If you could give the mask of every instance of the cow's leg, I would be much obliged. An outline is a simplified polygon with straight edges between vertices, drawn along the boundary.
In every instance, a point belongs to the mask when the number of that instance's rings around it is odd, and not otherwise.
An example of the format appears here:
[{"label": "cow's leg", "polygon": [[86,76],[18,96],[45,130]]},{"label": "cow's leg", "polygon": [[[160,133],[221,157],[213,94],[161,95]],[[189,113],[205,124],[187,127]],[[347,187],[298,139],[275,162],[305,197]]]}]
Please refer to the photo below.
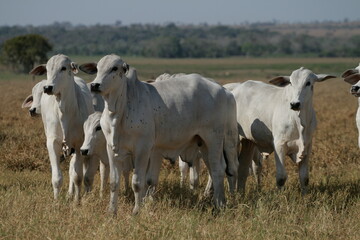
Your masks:
[{"label": "cow's leg", "polygon": [[278,188],[281,189],[282,189],[287,179],[287,173],[284,165],[285,155],[285,145],[274,141],[275,151],[274,150],[275,155],[276,171],[276,183]]},{"label": "cow's leg", "polygon": [[109,162],[107,152],[103,151],[100,156],[100,177],[101,181],[100,190],[100,197],[103,197],[103,194],[106,187],[106,185],[108,181],[110,168],[109,166]]},{"label": "cow's leg", "polygon": [[241,141],[242,145],[241,150],[239,156],[238,178],[237,188],[240,193],[244,194],[245,192],[246,181],[249,173],[249,167],[250,167],[253,156],[254,149],[255,145],[254,143],[246,139],[242,139]]},{"label": "cow's leg", "polygon": [[208,158],[206,154],[207,150],[204,148],[202,148],[201,152],[202,150],[203,159],[207,169],[208,169],[208,179],[204,192],[203,196],[207,197],[213,194],[213,188],[212,181],[210,173],[210,167],[211,169],[209,162],[207,158]]},{"label": "cow's leg", "polygon": [[132,186],[135,197],[135,205],[133,210],[133,214],[137,214],[139,212],[141,204],[145,195],[145,189],[146,181],[145,183],[146,176],[146,172],[149,162],[150,157],[150,153],[149,151],[145,151],[145,148],[141,147],[138,148],[142,150],[135,154],[134,163],[134,173],[132,179]]},{"label": "cow's leg", "polygon": [[150,157],[149,167],[148,167],[146,175],[146,182],[148,187],[147,196],[153,197],[154,193],[155,193],[158,182],[159,174],[162,162],[162,156],[160,152],[154,151],[153,151]]},{"label": "cow's leg", "polygon": [[84,167],[83,165],[84,171],[84,184],[85,192],[89,192],[92,190],[92,186],[94,181],[94,177],[98,168],[99,164],[99,158],[96,156],[91,156],[84,158]]},{"label": "cow's leg", "polygon": [[310,142],[309,148],[308,146],[307,152],[305,156],[299,163],[299,174],[300,186],[302,194],[305,195],[307,192],[309,181],[309,168],[308,163],[309,165],[309,159],[311,152],[312,147]]},{"label": "cow's leg", "polygon": [[254,152],[254,154],[252,164],[252,171],[257,183],[257,187],[259,191],[261,188],[261,181],[262,165],[263,157],[261,153],[256,149]]},{"label": "cow's leg", "polygon": [[110,171],[110,195],[109,212],[115,215],[117,213],[117,209],[118,195],[120,183],[121,166],[119,158],[115,158],[112,146],[107,144],[107,150],[109,163]]},{"label": "cow's leg", "polygon": [[70,183],[71,181],[74,187],[75,201],[75,202],[79,202],[81,198],[81,188],[83,176],[83,159],[81,155],[80,156],[80,152],[76,151],[76,153],[72,155],[72,157],[70,163],[71,167],[70,167],[69,171]]},{"label": "cow's leg", "polygon": [[179,159],[179,163],[180,177],[180,186],[182,187],[184,186],[184,182],[186,179],[187,174],[189,169],[188,163],[187,163],[183,161],[182,160],[180,156],[177,158]]},{"label": "cow's leg", "polygon": [[190,189],[196,189],[198,187],[199,183],[200,164],[200,158],[198,157],[195,159],[194,159],[192,167],[190,167],[190,171],[189,175],[190,181]]},{"label": "cow's leg", "polygon": [[54,196],[54,200],[58,199],[58,198],[61,188],[63,182],[63,178],[60,166],[60,155],[62,147],[61,142],[53,138],[48,138],[47,141],[47,147],[50,160],[52,175],[52,181]]},{"label": "cow's leg", "polygon": [[217,136],[213,136],[212,141],[205,142],[207,147],[207,152],[205,152],[204,157],[207,158],[209,165],[209,172],[211,176],[213,189],[214,189],[213,200],[216,208],[220,208],[225,206],[225,198],[224,183],[226,164],[224,158],[222,157],[223,151],[222,141],[215,141],[222,138]]}]

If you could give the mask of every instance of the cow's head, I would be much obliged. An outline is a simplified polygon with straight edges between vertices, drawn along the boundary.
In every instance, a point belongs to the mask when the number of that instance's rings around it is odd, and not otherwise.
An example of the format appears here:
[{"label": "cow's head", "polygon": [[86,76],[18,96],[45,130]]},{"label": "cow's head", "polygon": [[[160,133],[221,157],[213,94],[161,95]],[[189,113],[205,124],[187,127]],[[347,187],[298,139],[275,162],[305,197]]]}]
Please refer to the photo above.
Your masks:
[{"label": "cow's head", "polygon": [[285,87],[286,85],[286,90],[287,94],[290,99],[289,107],[295,111],[300,111],[303,106],[312,99],[313,91],[313,86],[315,82],[320,82],[332,78],[336,77],[331,75],[319,74],[320,75],[315,74],[309,70],[302,67],[292,72],[291,76],[281,76],[270,80],[269,82],[273,84],[278,86]]},{"label": "cow's head", "polygon": [[32,94],[27,97],[24,101],[22,105],[22,108],[29,108],[29,112],[32,117],[36,116],[39,114],[41,114],[41,106],[40,101],[41,103],[41,98],[43,91],[43,87],[45,84],[46,80],[42,80],[42,81],[36,84],[32,89]]},{"label": "cow's head", "polygon": [[84,64],[80,66],[80,70],[84,71],[84,72],[89,74],[93,74],[97,73],[95,80],[91,84],[91,91],[100,93],[102,95],[106,95],[114,89],[121,87],[123,80],[122,78],[124,77],[126,73],[129,69],[129,65],[122,60],[119,56],[113,54],[109,55],[103,57],[98,63],[90,63]]},{"label": "cow's head", "polygon": [[345,71],[342,75],[342,76],[344,79],[344,81],[352,85],[350,89],[350,93],[356,97],[360,97],[360,63],[359,66],[354,69],[349,69]]},{"label": "cow's head", "polygon": [[43,88],[45,93],[52,95],[60,95],[62,91],[64,91],[69,84],[70,81],[73,81],[73,74],[77,74],[78,70],[77,64],[71,61],[66,55],[59,54],[52,57],[48,60],[47,64],[40,65],[31,70],[30,74],[38,75],[42,75],[47,73],[47,82]]},{"label": "cow's head", "polygon": [[84,155],[92,155],[94,150],[95,146],[99,145],[103,142],[105,145],[105,137],[102,131],[100,124],[100,120],[102,113],[100,112],[96,112],[92,114],[88,116],[88,118],[84,123],[83,127],[85,136],[83,144],[80,149],[81,154]]}]

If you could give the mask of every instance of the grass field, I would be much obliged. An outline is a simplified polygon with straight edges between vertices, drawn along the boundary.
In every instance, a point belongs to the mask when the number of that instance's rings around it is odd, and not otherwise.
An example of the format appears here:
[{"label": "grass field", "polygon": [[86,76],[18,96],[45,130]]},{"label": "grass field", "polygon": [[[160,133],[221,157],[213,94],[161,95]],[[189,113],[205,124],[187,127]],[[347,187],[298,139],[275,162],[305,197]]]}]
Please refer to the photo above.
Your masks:
[{"label": "grass field", "polygon": [[[202,170],[200,190],[191,191],[186,187],[180,188],[178,166],[164,162],[160,178],[160,183],[154,202],[146,202],[140,215],[130,216],[134,200],[132,194],[126,196],[122,187],[119,205],[119,214],[114,218],[105,213],[109,198],[108,191],[103,200],[99,198],[99,177],[96,178],[94,191],[84,196],[79,207],[66,200],[68,159],[62,163],[65,181],[59,202],[53,202],[50,170],[41,118],[30,118],[26,109],[21,109],[21,104],[35,83],[31,76],[10,73],[0,66],[0,239],[108,239],[112,238],[139,239],[360,239],[360,170],[355,115],[357,107],[357,99],[349,94],[349,85],[340,78],[328,80],[315,86],[314,104],[317,113],[318,127],[314,137],[312,154],[310,162],[310,193],[302,198],[299,190],[297,168],[289,159],[286,163],[289,177],[284,191],[278,191],[275,186],[275,167],[272,155],[264,164],[262,191],[257,191],[254,179],[249,178],[245,197],[227,195],[228,207],[218,215],[213,216],[211,201],[201,195],[206,183],[206,170]],[[317,73],[327,73],[339,76],[344,70],[354,67],[359,63],[360,59],[273,59],[269,58],[187,59],[159,59],[125,58],[128,63],[137,68],[141,80],[151,79],[164,72],[197,72],[214,79],[223,84],[228,82],[243,81],[247,79],[266,80],[275,75],[289,75],[291,71],[302,66],[306,67]],[[82,57],[74,56],[73,60],[82,63],[90,61],[98,61],[99,57]],[[85,80],[90,81],[92,77],[80,74]]]}]

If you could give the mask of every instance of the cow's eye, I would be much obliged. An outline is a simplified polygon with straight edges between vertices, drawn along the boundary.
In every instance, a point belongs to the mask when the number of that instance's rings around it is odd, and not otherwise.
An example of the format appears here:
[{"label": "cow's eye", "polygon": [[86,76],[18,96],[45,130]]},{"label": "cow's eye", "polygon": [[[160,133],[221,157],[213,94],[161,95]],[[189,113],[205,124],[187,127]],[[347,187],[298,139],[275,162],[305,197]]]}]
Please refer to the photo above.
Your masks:
[{"label": "cow's eye", "polygon": [[101,130],[101,126],[97,126],[95,129],[95,131],[100,131]]},{"label": "cow's eye", "polygon": [[65,71],[66,69],[66,67],[64,65],[61,69],[61,71]]},{"label": "cow's eye", "polygon": [[110,70],[113,72],[118,70],[118,67],[114,67]]},{"label": "cow's eye", "polygon": [[311,84],[312,83],[308,82],[307,81],[306,86],[310,86]]}]

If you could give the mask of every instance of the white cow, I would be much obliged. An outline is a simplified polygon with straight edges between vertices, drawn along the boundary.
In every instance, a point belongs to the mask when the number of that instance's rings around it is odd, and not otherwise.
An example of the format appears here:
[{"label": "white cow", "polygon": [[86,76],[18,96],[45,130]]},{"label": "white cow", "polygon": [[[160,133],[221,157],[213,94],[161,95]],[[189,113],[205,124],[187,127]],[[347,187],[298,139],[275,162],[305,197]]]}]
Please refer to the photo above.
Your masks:
[{"label": "white cow", "polygon": [[46,65],[41,65],[34,68],[30,73],[36,75],[42,75],[47,73],[47,78],[44,88],[44,93],[41,98],[41,112],[47,141],[47,145],[52,171],[52,181],[54,193],[54,198],[57,199],[62,185],[62,173],[59,164],[63,143],[73,150],[74,154],[70,162],[69,172],[70,178],[68,195],[72,198],[75,190],[75,202],[80,200],[81,187],[83,176],[83,165],[84,163],[85,175],[84,180],[86,191],[90,190],[98,164],[97,159],[93,158],[85,159],[80,153],[80,148],[84,138],[84,134],[82,126],[87,117],[94,112],[91,94],[85,83],[82,79],[73,77],[77,72],[77,65],[66,56],[59,54],[50,58]]},{"label": "white cow", "polygon": [[271,85],[258,81],[254,81],[250,80],[243,83],[237,83],[235,88],[233,84],[229,85],[235,97],[238,111],[237,117],[242,147],[239,157],[238,190],[244,193],[246,180],[249,172],[249,168],[255,145],[259,148],[260,152],[270,153],[275,152],[277,186],[280,188],[284,185],[287,178],[287,174],[284,165],[284,159],[287,154],[293,161],[299,164],[299,176],[302,193],[306,193],[309,180],[308,165],[309,158],[311,151],[313,133],[316,127],[316,117],[312,102],[313,92],[313,87],[315,82],[323,81],[335,77],[328,75],[317,75],[306,69],[301,68],[292,72],[291,76],[280,77],[270,80]]},{"label": "white cow", "polygon": [[358,140],[359,149],[360,147],[360,97],[360,64],[354,69],[349,69],[345,71],[342,75],[342,76],[344,79],[344,81],[352,85],[350,92],[351,94],[358,98],[358,108],[356,116],[356,122],[359,133]]},{"label": "white cow", "polygon": [[110,169],[111,194],[110,201],[110,211],[116,213],[119,182],[119,173],[125,159],[131,158],[134,164],[134,171],[132,181],[132,187],[135,194],[135,205],[133,213],[137,213],[145,193],[146,183],[151,186],[156,186],[160,169],[162,158],[173,159],[183,153],[186,159],[200,148],[213,180],[214,190],[214,202],[217,207],[223,206],[225,202],[224,187],[223,179],[226,172],[236,177],[237,161],[237,153],[236,149],[238,144],[235,101],[231,93],[218,85],[197,74],[185,75],[169,81],[165,80],[151,84],[129,79],[124,76],[129,66],[118,56],[114,55],[107,55],[96,64],[84,64],[79,68],[88,73],[98,73],[92,84],[92,91],[99,92],[105,99],[105,108],[100,122],[107,141]]}]

